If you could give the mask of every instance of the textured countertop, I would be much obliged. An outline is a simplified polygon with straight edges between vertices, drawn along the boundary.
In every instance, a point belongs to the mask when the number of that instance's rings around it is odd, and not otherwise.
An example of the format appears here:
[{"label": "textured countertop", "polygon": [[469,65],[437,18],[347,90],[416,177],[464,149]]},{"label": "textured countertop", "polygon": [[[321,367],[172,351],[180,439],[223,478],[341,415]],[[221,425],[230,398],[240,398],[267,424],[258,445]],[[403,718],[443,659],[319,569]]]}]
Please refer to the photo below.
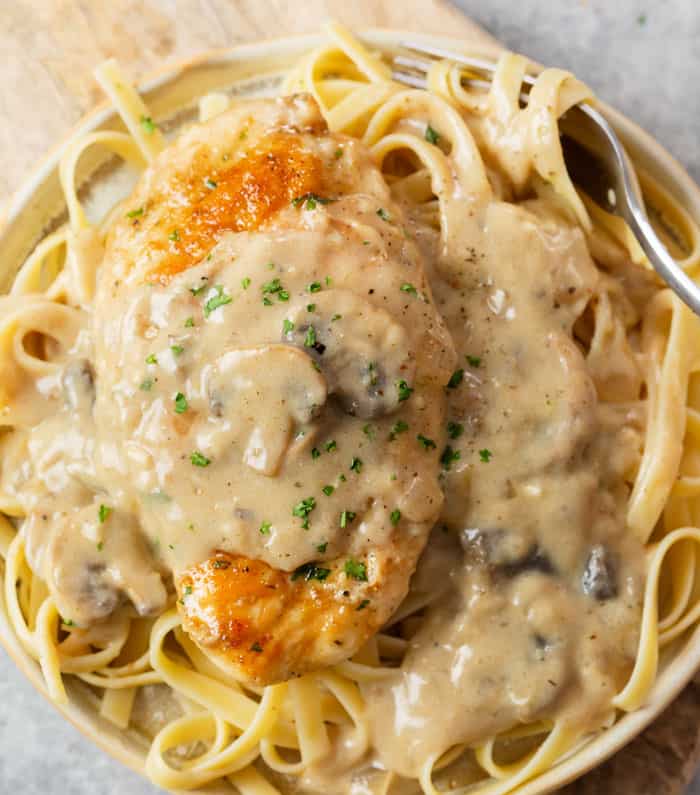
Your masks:
[{"label": "textured countertop", "polygon": [[[541,62],[568,68],[591,85],[598,95],[625,113],[661,141],[700,182],[700,2],[696,0],[667,0],[663,3],[640,0],[457,0],[461,8],[512,49],[526,52]],[[55,795],[65,792],[76,795],[153,795],[157,790],[98,751],[56,713],[28,684],[2,652],[0,652],[0,794]],[[666,795],[667,790],[641,788],[638,795]],[[688,795],[700,795],[700,778],[688,791]],[[603,788],[597,789],[598,795],[609,795]],[[6,0],[0,0],[4,14]]]}]

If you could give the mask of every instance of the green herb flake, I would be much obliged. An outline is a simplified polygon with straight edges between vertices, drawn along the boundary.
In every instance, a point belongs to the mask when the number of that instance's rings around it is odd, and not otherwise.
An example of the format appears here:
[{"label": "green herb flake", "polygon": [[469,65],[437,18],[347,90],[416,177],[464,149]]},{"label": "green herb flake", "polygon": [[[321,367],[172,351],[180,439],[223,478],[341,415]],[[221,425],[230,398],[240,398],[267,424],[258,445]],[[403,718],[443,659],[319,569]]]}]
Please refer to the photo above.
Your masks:
[{"label": "green herb flake", "polygon": [[152,378],[148,378],[140,383],[139,389],[145,392],[151,391],[154,382]]},{"label": "green herb flake", "polygon": [[337,448],[337,442],[334,440],[330,440],[325,444],[325,448],[326,452],[331,452],[336,450]]},{"label": "green herb flake", "polygon": [[356,517],[356,513],[348,510],[341,511],[339,522],[340,528],[345,529]]},{"label": "green herb flake", "polygon": [[349,469],[359,475],[362,469],[363,463],[361,459],[357,457],[353,457]]},{"label": "green herb flake", "polygon": [[447,430],[449,438],[453,439],[457,439],[463,434],[464,430],[464,426],[460,423],[452,421],[448,421]]},{"label": "green herb flake", "polygon": [[400,290],[404,292],[412,295],[417,297],[418,295],[417,289],[411,283],[405,282],[401,285]]},{"label": "green herb flake", "polygon": [[317,551],[321,554],[323,554],[327,551],[328,542],[322,542],[316,546]]},{"label": "green herb flake", "polygon": [[321,453],[319,449],[315,447],[314,446],[311,450],[311,456],[313,460],[318,459],[321,455]]},{"label": "green herb flake", "polygon": [[335,322],[343,318],[341,314],[334,314],[331,318],[331,322]]},{"label": "green herb flake", "polygon": [[346,482],[347,479],[346,479],[345,475],[341,473],[338,477],[339,481],[342,482]]},{"label": "green herb flake", "polygon": [[314,580],[322,581],[326,580],[332,570],[318,566],[315,562],[309,562],[299,567],[292,573],[291,577],[292,581],[299,579],[303,579],[307,581]]},{"label": "green herb flake", "polygon": [[203,468],[209,466],[211,462],[211,460],[198,451],[193,451],[190,456],[190,460],[192,465]]},{"label": "green herb flake", "polygon": [[283,335],[287,335],[294,331],[295,326],[293,322],[285,318],[283,321]]},{"label": "green herb flake", "polygon": [[470,367],[476,368],[480,367],[481,363],[481,357],[468,355],[466,357],[468,363]]},{"label": "green herb flake", "polygon": [[422,434],[418,434],[416,438],[420,442],[424,449],[428,450],[429,449],[436,449],[436,443],[431,439],[427,437]]},{"label": "green herb flake", "polygon": [[462,382],[464,377],[464,370],[460,368],[453,372],[447,384],[447,388],[453,389],[457,388]]},{"label": "green herb flake", "polygon": [[151,117],[145,115],[141,115],[139,121],[141,127],[146,134],[150,135],[156,130],[156,126]]},{"label": "green herb flake", "polygon": [[241,285],[244,290],[247,290],[251,283],[251,279],[248,277],[244,277],[241,282]]},{"label": "green herb flake", "polygon": [[344,562],[344,571],[347,576],[359,581],[367,581],[368,579],[367,575],[366,564],[358,561],[352,558],[350,558]]},{"label": "green herb flake", "polygon": [[98,510],[98,516],[100,524],[104,523],[113,511],[111,507],[101,504]]},{"label": "green herb flake", "polygon": [[216,285],[215,289],[216,294],[207,300],[204,306],[204,312],[206,318],[217,309],[232,302],[232,297],[224,292],[224,289],[222,285]]},{"label": "green herb flake", "polygon": [[214,560],[213,565],[214,569],[228,569],[231,564],[229,560],[219,558],[219,559]]},{"label": "green herb flake", "polygon": [[396,526],[399,522],[401,518],[401,511],[398,509],[394,509],[390,514],[390,521],[393,526]]},{"label": "green herb flake", "polygon": [[178,242],[180,239],[180,235],[179,230],[175,229],[173,230],[172,230],[168,236],[169,240],[173,241],[174,242]]},{"label": "green herb flake", "polygon": [[263,521],[260,526],[259,529],[260,534],[265,535],[269,534],[271,529],[271,523],[268,521]]},{"label": "green herb flake", "polygon": [[318,204],[322,205],[326,205],[333,202],[335,200],[328,198],[319,196],[318,194],[312,193],[307,193],[291,199],[291,204],[298,209],[301,205],[305,205],[305,208],[309,210],[315,210]]},{"label": "green herb flake", "polygon": [[217,182],[208,177],[207,177],[204,182],[205,185],[208,189],[213,190],[217,188]]},{"label": "green herb flake", "polygon": [[187,399],[183,393],[179,392],[175,395],[174,403],[174,407],[175,413],[182,414],[186,412],[188,408],[188,403]]},{"label": "green herb flake", "polygon": [[205,284],[209,277],[202,277],[205,282],[204,284],[198,287],[193,287],[189,288],[192,295],[196,297],[203,293],[208,287],[208,284]]},{"label": "green herb flake", "polygon": [[176,344],[169,347],[174,356],[179,356],[184,352],[184,348],[182,345]]},{"label": "green herb flake", "polygon": [[407,423],[402,420],[398,420],[392,427],[389,436],[389,440],[392,441],[401,433],[407,431],[409,427]]},{"label": "green herb flake", "polygon": [[479,450],[479,457],[482,462],[487,463],[491,460],[492,456],[492,452],[488,449],[484,448],[484,449]]},{"label": "green herb flake", "polygon": [[460,459],[461,455],[460,451],[454,449],[449,445],[447,445],[444,450],[440,458],[441,466],[446,470],[450,470],[452,463]]},{"label": "green herb flake", "polygon": [[383,220],[387,222],[391,220],[389,213],[383,208],[379,208],[376,212],[377,216],[378,216]]},{"label": "green herb flake", "polygon": [[340,147],[336,149],[334,153],[334,157],[335,159],[339,159],[343,156],[343,152],[344,152],[343,148]]},{"label": "green herb flake", "polygon": [[271,306],[274,304],[273,303],[269,297],[265,296],[262,301],[263,305],[267,306]]},{"label": "green herb flake", "polygon": [[308,292],[312,293],[316,293],[320,291],[321,291],[322,287],[321,283],[317,281],[313,281],[315,282],[310,283],[307,288]]},{"label": "green herb flake", "polygon": [[152,364],[154,365],[158,364],[157,356],[156,355],[152,353],[153,354],[149,354],[145,361],[146,361],[147,364]]},{"label": "green herb flake", "polygon": [[316,506],[316,502],[314,497],[309,497],[302,500],[293,507],[292,511],[292,515],[303,520],[301,525],[303,529],[308,529],[309,525],[309,516]]},{"label": "green herb flake", "polygon": [[355,610],[360,611],[364,609],[370,604],[370,600],[368,599],[363,599],[359,604],[357,608]]},{"label": "green herb flake", "polygon": [[331,496],[333,494],[334,490],[334,486],[330,485],[326,485],[322,488],[322,492],[327,496]]},{"label": "green herb flake", "polygon": [[193,588],[190,584],[183,589],[183,594],[187,596],[192,594],[193,592]]},{"label": "green herb flake", "polygon": [[424,136],[426,141],[436,146],[441,138],[439,134],[429,123],[426,128]]},{"label": "green herb flake", "polygon": [[262,653],[263,652],[263,648],[260,644],[260,643],[256,641],[251,645],[250,650],[251,651],[258,653]]},{"label": "green herb flake", "polygon": [[638,25],[643,26],[646,24],[647,20],[647,15],[645,14],[640,14],[637,19],[637,21]]},{"label": "green herb flake", "polygon": [[395,383],[398,391],[398,399],[400,403],[409,399],[414,390],[413,388],[409,386],[405,380],[401,380]]},{"label": "green herb flake", "polygon": [[97,543],[97,549],[98,551],[102,551],[104,547],[104,543],[105,542],[101,541]]},{"label": "green herb flake", "polygon": [[376,437],[375,429],[373,425],[368,423],[362,427],[363,432],[368,438],[371,442]]},{"label": "green herb flake", "polygon": [[145,210],[143,206],[126,213],[126,217],[130,219],[134,219],[143,216]]},{"label": "green herb flake", "polygon": [[329,287],[332,285],[332,281],[331,277],[327,275],[324,280],[325,281],[325,285]]},{"label": "green herb flake", "polygon": [[184,327],[189,328],[191,328],[195,326],[194,318],[191,316],[185,320]]},{"label": "green herb flake", "polygon": [[317,343],[316,332],[313,325],[308,327],[304,341],[304,346],[306,347],[313,348]]}]

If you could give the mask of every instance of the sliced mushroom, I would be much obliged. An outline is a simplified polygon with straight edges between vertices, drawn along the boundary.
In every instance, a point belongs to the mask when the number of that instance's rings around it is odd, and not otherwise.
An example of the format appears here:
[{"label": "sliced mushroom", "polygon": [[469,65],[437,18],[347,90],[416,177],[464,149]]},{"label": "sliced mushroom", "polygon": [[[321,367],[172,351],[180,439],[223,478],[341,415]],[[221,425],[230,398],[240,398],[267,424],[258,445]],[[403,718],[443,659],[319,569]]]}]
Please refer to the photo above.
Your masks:
[{"label": "sliced mushroom", "polygon": [[353,292],[344,290],[327,290],[313,295],[308,302],[294,307],[288,319],[294,326],[284,334],[284,339],[309,353],[319,364],[327,380],[329,393],[335,394],[346,412],[362,418],[374,418],[393,412],[400,403],[397,383],[401,381],[412,382],[415,371],[415,358],[412,354],[406,330],[384,310],[376,307]]},{"label": "sliced mushroom", "polygon": [[290,345],[273,344],[238,349],[227,352],[219,359],[209,379],[208,388],[213,415],[230,422],[231,432],[223,442],[237,441],[244,446],[243,460],[251,468],[268,476],[275,476],[290,443],[295,426],[307,424],[315,417],[326,401],[327,389],[325,380],[312,359],[303,351]]},{"label": "sliced mushroom", "polygon": [[53,527],[44,562],[48,584],[62,615],[82,626],[107,618],[126,597],[131,601],[139,614],[143,616],[156,615],[164,609],[167,599],[166,591],[138,525],[128,514],[114,511],[102,522],[98,519],[98,506],[90,505],[66,517]]},{"label": "sliced mushroom", "polygon": [[582,577],[582,588],[584,593],[600,601],[612,599],[617,596],[618,590],[615,564],[609,549],[602,544],[598,544],[591,549]]}]

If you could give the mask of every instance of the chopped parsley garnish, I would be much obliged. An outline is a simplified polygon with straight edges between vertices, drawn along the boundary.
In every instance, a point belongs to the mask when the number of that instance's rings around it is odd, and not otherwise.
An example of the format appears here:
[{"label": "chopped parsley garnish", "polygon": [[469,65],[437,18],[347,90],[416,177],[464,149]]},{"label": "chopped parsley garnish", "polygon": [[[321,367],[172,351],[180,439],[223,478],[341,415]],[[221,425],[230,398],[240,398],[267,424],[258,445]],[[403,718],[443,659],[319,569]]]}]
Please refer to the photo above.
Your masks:
[{"label": "chopped parsley garnish", "polygon": [[304,341],[304,346],[312,348],[317,344],[316,333],[314,326],[309,326],[307,330],[306,335]]},{"label": "chopped parsley garnish", "polygon": [[191,316],[185,320],[184,327],[189,328],[194,327],[195,323],[194,322],[194,318]]},{"label": "chopped parsley garnish", "polygon": [[440,462],[445,470],[450,470],[452,462],[459,460],[461,457],[460,451],[454,449],[449,445],[447,445],[444,450],[440,458]]},{"label": "chopped parsley garnish", "polygon": [[321,455],[321,453],[318,448],[314,447],[311,450],[311,456],[313,460],[318,459]]},{"label": "chopped parsley garnish", "polygon": [[316,502],[314,497],[309,497],[302,500],[293,507],[292,514],[294,516],[302,519],[302,529],[308,529],[309,525],[309,516],[316,506]]},{"label": "chopped parsley garnish", "polygon": [[488,449],[484,448],[484,449],[479,450],[479,456],[481,461],[487,463],[491,460],[492,456],[492,452]]},{"label": "chopped parsley garnish", "polygon": [[345,475],[341,473],[342,474],[339,474],[338,478],[340,482],[346,482],[347,479],[346,479]]},{"label": "chopped parsley garnish", "polygon": [[224,292],[224,289],[222,285],[216,285],[215,288],[216,294],[207,300],[204,306],[204,311],[205,317],[209,317],[210,314],[220,307],[228,304],[232,302],[232,297]]},{"label": "chopped parsley garnish", "polygon": [[314,193],[307,193],[300,196],[293,198],[291,202],[294,207],[299,207],[305,203],[305,208],[309,210],[315,210],[318,204],[325,205],[334,201],[333,199],[322,197]]},{"label": "chopped parsley garnish", "polygon": [[448,421],[447,428],[448,435],[450,439],[455,439],[459,438],[462,434],[464,430],[464,426],[460,423],[452,421]]},{"label": "chopped parsley garnish", "polygon": [[436,449],[436,443],[431,439],[427,437],[422,434],[418,434],[416,438],[426,450],[431,449]]},{"label": "chopped parsley garnish", "polygon": [[399,419],[392,427],[389,436],[389,440],[393,441],[397,435],[404,432],[408,430],[409,426],[405,421]]},{"label": "chopped parsley garnish", "polygon": [[183,393],[179,392],[175,395],[174,404],[174,409],[176,413],[181,414],[186,412],[188,408],[188,403],[187,399]]},{"label": "chopped parsley garnish", "polygon": [[289,301],[289,293],[283,287],[279,278],[275,278],[272,280],[262,285],[262,291],[263,295],[276,295],[279,301]]},{"label": "chopped parsley garnish", "polygon": [[390,515],[390,521],[393,526],[396,526],[399,522],[401,518],[401,511],[398,509],[394,509]]},{"label": "chopped parsley garnish", "polygon": [[175,229],[168,235],[169,239],[174,242],[178,242],[180,239],[180,235],[179,230]]},{"label": "chopped parsley garnish", "polygon": [[317,281],[313,281],[315,282],[310,283],[307,288],[308,292],[313,293],[315,293],[321,291],[322,287],[321,283]]},{"label": "chopped parsley garnish", "polygon": [[285,318],[283,322],[283,334],[287,335],[293,331],[295,327],[294,323],[288,319]]},{"label": "chopped parsley garnish", "polygon": [[324,280],[326,285],[327,286],[331,286],[332,282],[332,280],[330,276],[326,275]]},{"label": "chopped parsley garnish", "polygon": [[344,564],[344,571],[347,576],[359,581],[367,581],[367,575],[366,564],[358,561],[350,557]]},{"label": "chopped parsley garnish", "polygon": [[357,608],[355,610],[360,611],[364,609],[370,604],[370,600],[368,599],[363,599],[359,604]]},{"label": "chopped parsley garnish", "polygon": [[424,137],[426,141],[436,146],[440,138],[440,136],[436,130],[429,124],[428,124],[426,128]]},{"label": "chopped parsley garnish", "polygon": [[146,392],[151,390],[153,386],[153,379],[148,378],[141,382],[140,387],[139,385],[140,390],[145,391],[147,391]]},{"label": "chopped parsley garnish", "polygon": [[322,488],[323,493],[327,496],[331,496],[335,490],[333,485],[327,485]]},{"label": "chopped parsley garnish", "polygon": [[156,126],[151,117],[144,115],[140,115],[140,124],[145,133],[150,135],[156,130]]},{"label": "chopped parsley garnish", "polygon": [[344,149],[340,147],[336,149],[334,153],[334,157],[335,159],[339,159],[343,154]]},{"label": "chopped parsley garnish", "polygon": [[466,358],[469,365],[474,368],[478,368],[481,363],[481,357],[474,356],[470,355],[467,355]]},{"label": "chopped parsley garnish", "polygon": [[102,551],[104,547],[104,543],[105,542],[101,541],[97,543],[97,549],[98,551]]},{"label": "chopped parsley garnish", "polygon": [[211,462],[211,460],[198,451],[191,452],[190,459],[192,465],[199,467],[207,467]]},{"label": "chopped parsley garnish", "polygon": [[125,217],[132,219],[140,217],[144,214],[144,207],[139,207],[127,213]]},{"label": "chopped parsley garnish", "polygon": [[291,576],[292,581],[302,578],[307,581],[314,580],[323,581],[328,577],[332,570],[318,566],[315,562],[309,562],[297,568]]},{"label": "chopped parsley garnish", "polygon": [[100,524],[104,523],[112,512],[112,508],[101,503],[98,510],[98,516]]},{"label": "chopped parsley garnish", "polygon": [[357,457],[353,457],[349,468],[357,474],[361,472],[363,464],[362,460]]},{"label": "chopped parsley garnish", "polygon": [[400,287],[401,291],[408,293],[412,295],[417,296],[418,294],[417,290],[413,284],[405,282]]},{"label": "chopped parsley garnish", "polygon": [[388,212],[383,208],[379,208],[376,212],[376,213],[382,220],[386,221],[390,221],[390,216]]},{"label": "chopped parsley garnish", "polygon": [[73,620],[69,619],[63,619],[63,624],[66,626],[73,627],[71,626],[76,626],[75,622]]},{"label": "chopped parsley garnish", "polygon": [[213,190],[217,187],[217,182],[214,181],[209,177],[205,179],[205,185],[208,189]]},{"label": "chopped parsley garnish", "polygon": [[316,307],[316,304],[314,303],[309,303],[311,304],[307,304],[306,309],[310,313],[315,311]]},{"label": "chopped parsley garnish", "polygon": [[373,424],[367,423],[362,428],[363,432],[368,438],[371,442],[375,437],[375,430]]},{"label": "chopped parsley garnish", "polygon": [[269,297],[265,296],[264,296],[262,301],[263,305],[268,306],[272,306],[273,304]]},{"label": "chopped parsley garnish", "polygon": [[217,569],[228,569],[231,565],[229,560],[221,559],[216,559],[213,563],[213,567]]},{"label": "chopped parsley garnish", "polygon": [[191,595],[193,591],[193,589],[191,585],[187,585],[183,590],[184,595]]},{"label": "chopped parsley garnish", "polygon": [[184,347],[178,344],[176,344],[169,347],[172,352],[174,356],[180,356],[184,351]]},{"label": "chopped parsley garnish", "polygon": [[405,380],[401,380],[395,383],[398,391],[398,398],[399,402],[402,402],[408,400],[413,392],[413,388],[409,386]]},{"label": "chopped parsley garnish", "polygon": [[325,445],[325,449],[327,452],[331,452],[337,449],[337,442],[334,440],[329,440]]},{"label": "chopped parsley garnish", "polygon": [[335,322],[343,318],[341,314],[334,314],[331,318],[331,322]]},{"label": "chopped parsley garnish", "polygon": [[356,513],[348,510],[341,511],[339,523],[340,527],[344,529],[349,524],[356,518]]},{"label": "chopped parsley garnish", "polygon": [[460,368],[453,372],[447,384],[447,387],[453,389],[457,388],[462,382],[464,377],[464,370]]},{"label": "chopped parsley garnish", "polygon": [[368,365],[369,384],[372,386],[376,385],[378,381],[377,372],[377,366],[375,362],[369,362]]},{"label": "chopped parsley garnish", "polygon": [[250,650],[251,651],[258,653],[262,653],[263,652],[263,648],[260,644],[260,643],[256,641],[251,645]]},{"label": "chopped parsley garnish", "polygon": [[269,521],[263,521],[260,526],[259,528],[259,532],[264,535],[270,534],[271,524]]},{"label": "chopped parsley garnish", "polygon": [[327,551],[328,542],[322,542],[316,546],[317,551],[321,554],[323,554]]},{"label": "chopped parsley garnish", "polygon": [[145,360],[147,364],[154,364],[154,365],[158,363],[157,357],[156,355],[152,353]]},{"label": "chopped parsley garnish", "polygon": [[248,289],[251,283],[251,279],[248,277],[244,277],[241,282],[241,285],[244,290]]}]

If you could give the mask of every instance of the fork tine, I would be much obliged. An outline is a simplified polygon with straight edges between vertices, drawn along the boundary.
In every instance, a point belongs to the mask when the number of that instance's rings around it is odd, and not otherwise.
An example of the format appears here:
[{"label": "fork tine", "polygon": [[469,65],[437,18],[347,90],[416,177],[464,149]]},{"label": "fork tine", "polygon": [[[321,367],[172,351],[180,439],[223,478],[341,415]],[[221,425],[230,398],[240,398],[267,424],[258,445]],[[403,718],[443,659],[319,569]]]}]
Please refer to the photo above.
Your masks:
[{"label": "fork tine", "polygon": [[421,89],[425,89],[427,85],[425,73],[421,73],[421,75],[398,70],[392,70],[392,79],[402,84]]}]

